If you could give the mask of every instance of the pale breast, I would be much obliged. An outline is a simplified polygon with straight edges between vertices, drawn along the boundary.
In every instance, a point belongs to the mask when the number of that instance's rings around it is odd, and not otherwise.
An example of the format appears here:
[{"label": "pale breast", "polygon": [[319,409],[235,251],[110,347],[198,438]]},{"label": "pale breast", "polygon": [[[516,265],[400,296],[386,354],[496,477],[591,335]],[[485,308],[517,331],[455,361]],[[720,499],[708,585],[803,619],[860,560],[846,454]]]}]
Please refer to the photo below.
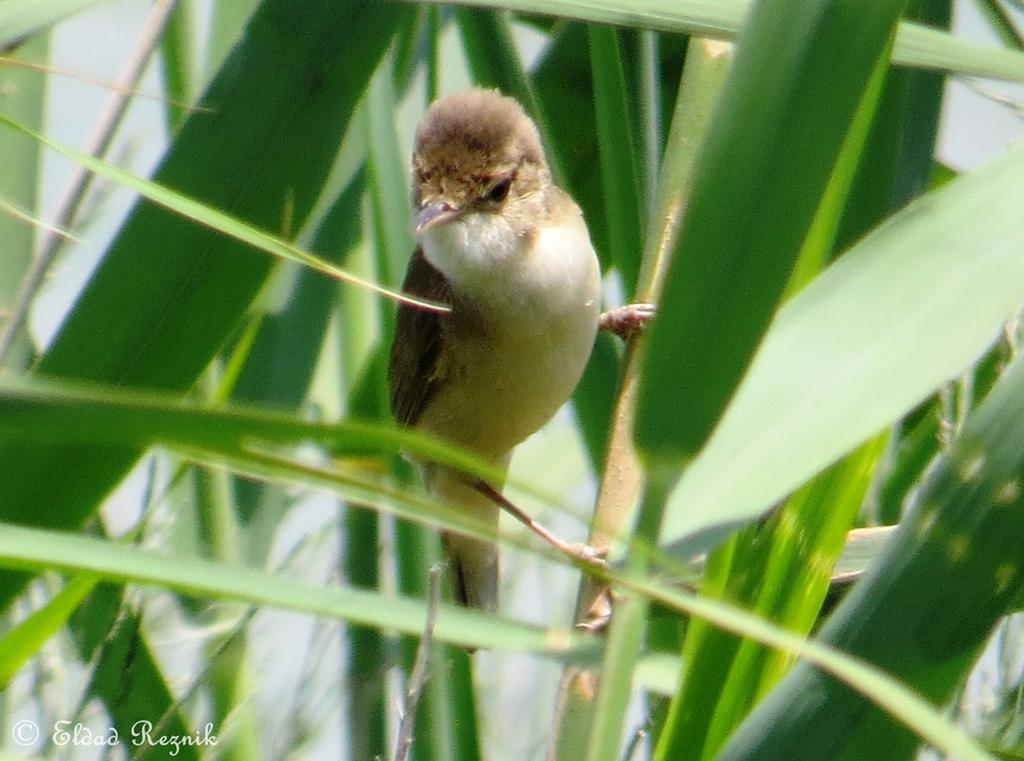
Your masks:
[{"label": "pale breast", "polygon": [[571,395],[589,358],[598,324],[600,271],[585,227],[578,216],[572,216],[564,224],[548,226],[513,256],[491,263],[491,272],[446,272],[425,244],[426,255],[449,277],[463,301],[446,322],[446,346],[452,347],[444,359],[446,382],[429,404],[417,426],[494,459],[504,454],[543,425]]}]

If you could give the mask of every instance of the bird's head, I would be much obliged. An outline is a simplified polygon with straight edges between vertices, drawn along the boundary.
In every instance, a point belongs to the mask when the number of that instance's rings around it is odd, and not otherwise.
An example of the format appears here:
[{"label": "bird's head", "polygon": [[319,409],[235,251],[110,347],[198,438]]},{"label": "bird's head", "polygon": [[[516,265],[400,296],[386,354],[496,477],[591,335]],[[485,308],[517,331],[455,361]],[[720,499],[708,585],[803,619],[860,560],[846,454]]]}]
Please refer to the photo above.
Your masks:
[{"label": "bird's head", "polygon": [[474,215],[494,215],[513,230],[526,230],[544,208],[543,190],[550,182],[550,174],[536,126],[514,99],[501,95],[498,91],[477,88],[457,93],[439,100],[432,105],[417,129],[413,157],[413,225],[417,236],[423,236],[437,228]]}]

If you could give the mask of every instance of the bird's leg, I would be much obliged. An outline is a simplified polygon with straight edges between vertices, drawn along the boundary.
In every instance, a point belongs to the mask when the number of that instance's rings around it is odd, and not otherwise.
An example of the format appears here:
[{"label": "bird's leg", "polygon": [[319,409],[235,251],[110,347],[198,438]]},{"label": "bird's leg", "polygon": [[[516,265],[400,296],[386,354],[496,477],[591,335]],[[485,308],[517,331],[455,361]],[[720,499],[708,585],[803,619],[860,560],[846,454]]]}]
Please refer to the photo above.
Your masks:
[{"label": "bird's leg", "polygon": [[602,313],[599,318],[599,329],[613,333],[626,340],[639,333],[643,330],[646,323],[656,315],[656,306],[648,303],[635,303],[627,305]]},{"label": "bird's leg", "polygon": [[606,568],[606,563],[604,559],[606,552],[581,543],[570,543],[562,540],[519,508],[493,486],[482,479],[477,479],[472,482],[473,487],[519,521],[558,551],[566,555],[575,561],[602,569]]},{"label": "bird's leg", "polygon": [[605,631],[610,623],[612,615],[613,607],[615,601],[611,586],[606,585],[602,588],[580,620],[576,623],[575,628],[581,630],[597,633]]}]

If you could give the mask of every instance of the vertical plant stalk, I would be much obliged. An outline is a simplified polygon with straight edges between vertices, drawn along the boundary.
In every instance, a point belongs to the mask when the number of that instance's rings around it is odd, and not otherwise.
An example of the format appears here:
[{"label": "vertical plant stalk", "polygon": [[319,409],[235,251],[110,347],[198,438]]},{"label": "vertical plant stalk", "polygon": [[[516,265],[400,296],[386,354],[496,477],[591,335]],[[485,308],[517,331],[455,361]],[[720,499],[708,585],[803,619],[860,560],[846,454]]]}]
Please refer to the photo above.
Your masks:
[{"label": "vertical plant stalk", "polygon": [[[688,52],[662,169],[659,195],[650,226],[654,233],[649,236],[639,275],[637,301],[657,303],[668,261],[686,204],[686,194],[699,145],[731,58],[732,44],[694,37]],[[632,441],[632,436],[640,353],[643,343],[642,336],[629,344],[624,364],[624,375],[611,425],[609,449],[589,538],[590,545],[601,550],[610,550],[613,538],[619,535],[633,513],[641,489],[642,473]],[[601,593],[604,584],[588,577],[583,584],[577,608],[577,621],[583,622]]]},{"label": "vertical plant stalk", "polygon": [[[116,80],[115,88],[96,122],[83,150],[88,156],[101,157],[107,153],[116,131],[130,102],[130,97],[159,41],[162,33],[174,9],[176,0],[157,0],[151,8],[141,35]],[[9,318],[0,334],[0,368],[6,363],[17,338],[26,322],[29,309],[63,242],[63,236],[51,231],[43,238],[20,287]],[[92,182],[92,172],[77,163],[58,206],[53,225],[60,229],[71,229],[84,197]]]},{"label": "vertical plant stalk", "polygon": [[440,591],[439,584],[442,566],[434,565],[429,572],[428,587],[428,604],[424,632],[418,646],[406,693],[395,756],[395,761],[405,761],[412,743],[413,735],[419,698],[427,678],[427,667],[429,661]]},{"label": "vertical plant stalk", "polygon": [[[732,44],[694,37],[690,43],[662,167],[658,199],[655,205],[638,279],[637,300],[656,303],[685,206],[696,155],[731,59]],[[633,515],[642,484],[642,473],[632,441],[634,416],[642,337],[627,348],[622,382],[611,424],[608,453],[588,542],[594,548],[607,551]],[[591,670],[570,669],[565,672],[559,688],[556,738],[549,759],[578,759],[582,754],[588,731],[597,684],[597,673]],[[610,611],[606,584],[588,576],[582,584],[576,608],[576,621],[581,624],[606,618]]]},{"label": "vertical plant stalk", "polygon": [[[23,137],[10,134],[0,138],[0,225],[0,238],[3,242],[3,254],[0,258],[0,325],[10,318],[11,307],[16,299],[20,281],[31,264],[33,247],[37,233],[34,227],[47,227],[37,217],[36,210],[39,191],[42,147],[37,144],[25,145]],[[35,62],[46,62],[50,48],[49,34],[40,34],[0,60],[0,113],[32,129],[40,130],[45,118],[45,107],[48,79],[33,67]],[[10,356],[9,369],[22,368],[31,362],[30,342],[19,340]]]},{"label": "vertical plant stalk", "polygon": [[643,195],[644,209],[649,213],[657,197],[658,184],[658,167],[661,155],[662,122],[660,108],[660,98],[661,92],[659,67],[660,61],[658,33],[645,30],[639,32],[640,50],[640,98],[641,120],[643,132],[640,136],[641,142],[641,153],[644,166],[643,177]]},{"label": "vertical plant stalk", "polygon": [[[649,599],[642,595],[628,593],[616,599],[616,612],[612,618],[602,664],[587,746],[586,761],[613,761],[617,759],[626,716],[632,694],[633,675],[639,653],[643,645],[650,605]],[[643,495],[625,564],[624,578],[643,579],[649,575],[650,549],[657,543],[668,498],[678,478],[679,471],[675,466],[648,468],[644,482]]]}]

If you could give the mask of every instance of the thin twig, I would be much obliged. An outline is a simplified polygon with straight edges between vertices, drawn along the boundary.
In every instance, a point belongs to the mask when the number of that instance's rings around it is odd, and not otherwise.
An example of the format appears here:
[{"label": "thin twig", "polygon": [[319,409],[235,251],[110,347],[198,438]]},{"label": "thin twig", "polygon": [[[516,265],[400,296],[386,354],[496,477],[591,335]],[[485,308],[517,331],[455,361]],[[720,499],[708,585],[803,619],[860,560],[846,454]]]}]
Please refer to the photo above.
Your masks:
[{"label": "thin twig", "polygon": [[622,756],[623,761],[632,761],[640,748],[642,743],[650,734],[653,725],[653,721],[649,716],[641,725],[637,727],[633,735]]},{"label": "thin twig", "polygon": [[427,675],[427,667],[432,643],[439,598],[441,566],[436,564],[430,569],[428,585],[428,604],[424,632],[419,643],[408,685],[400,724],[394,761],[405,761],[412,741],[418,703]]},{"label": "thin twig", "polygon": [[72,242],[80,243],[81,240],[69,232],[37,218],[32,214],[5,200],[0,197],[0,211],[18,220],[39,228],[46,230]]},{"label": "thin twig", "polygon": [[110,90],[119,92],[124,95],[151,101],[164,105],[174,106],[190,112],[214,113],[214,109],[200,104],[193,104],[186,101],[175,99],[134,88],[123,88],[118,83],[68,69],[37,62],[21,60],[0,55],[0,66],[9,66],[15,68],[20,68],[41,73],[67,77],[83,82]]},{"label": "thin twig", "polygon": [[[141,36],[116,80],[115,89],[95,125],[83,151],[92,156],[102,156],[108,151],[115,132],[129,103],[129,95],[141,76],[175,5],[176,0],[157,0],[151,9]],[[43,238],[20,287],[9,320],[0,332],[0,368],[4,365],[26,320],[31,305],[63,243],[61,236],[51,233]],[[76,165],[66,190],[59,204],[53,225],[58,228],[70,230],[91,182],[92,174],[84,166]]]},{"label": "thin twig", "polygon": [[555,549],[567,556],[572,560],[581,563],[598,570],[605,570],[606,564],[603,559],[603,551],[596,550],[588,545],[566,542],[523,511],[500,492],[483,479],[475,479],[472,484],[474,488],[493,502],[500,508],[520,522]]}]

